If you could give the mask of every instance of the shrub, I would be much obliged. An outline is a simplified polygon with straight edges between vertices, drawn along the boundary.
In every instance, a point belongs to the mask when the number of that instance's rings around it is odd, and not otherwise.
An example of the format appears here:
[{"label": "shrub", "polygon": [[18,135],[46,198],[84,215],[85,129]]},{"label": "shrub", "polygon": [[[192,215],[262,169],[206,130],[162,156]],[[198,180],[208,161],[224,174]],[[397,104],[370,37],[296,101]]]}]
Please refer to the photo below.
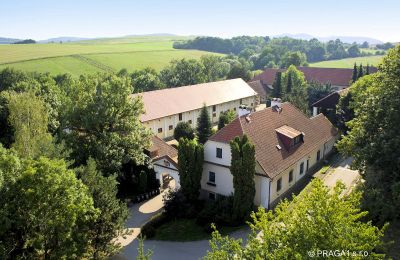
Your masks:
[{"label": "shrub", "polygon": [[186,198],[181,190],[170,190],[163,196],[165,213],[167,217],[171,219],[182,218],[192,218],[196,216],[198,211],[196,209],[197,203],[190,203]]},{"label": "shrub", "polygon": [[180,138],[186,138],[190,140],[193,140],[195,136],[194,134],[194,130],[188,122],[179,122],[176,127],[174,131],[174,137],[178,142]]},{"label": "shrub", "polygon": [[162,212],[153,216],[141,229],[141,234],[147,238],[151,238],[155,236],[156,229],[169,220],[167,216],[163,213]]},{"label": "shrub", "polygon": [[208,202],[203,209],[198,215],[196,221],[199,225],[204,225],[207,232],[212,232],[211,227],[211,223],[218,225],[226,225],[231,226],[241,224],[235,221],[234,221],[232,217],[233,213],[233,196],[225,197],[221,196],[214,202]]}]

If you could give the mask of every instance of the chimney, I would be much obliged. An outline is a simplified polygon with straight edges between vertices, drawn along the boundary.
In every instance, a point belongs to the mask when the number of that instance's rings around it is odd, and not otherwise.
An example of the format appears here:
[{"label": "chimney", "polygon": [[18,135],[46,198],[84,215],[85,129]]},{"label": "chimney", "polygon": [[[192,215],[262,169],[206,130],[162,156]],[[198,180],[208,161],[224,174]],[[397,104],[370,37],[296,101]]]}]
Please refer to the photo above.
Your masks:
[{"label": "chimney", "polygon": [[240,105],[238,111],[238,115],[239,117],[244,116],[250,114],[251,110],[251,108],[248,108],[248,107],[244,105]]},{"label": "chimney", "polygon": [[273,107],[277,106],[277,108],[281,108],[282,104],[282,100],[279,98],[273,98],[271,101],[271,107]]}]

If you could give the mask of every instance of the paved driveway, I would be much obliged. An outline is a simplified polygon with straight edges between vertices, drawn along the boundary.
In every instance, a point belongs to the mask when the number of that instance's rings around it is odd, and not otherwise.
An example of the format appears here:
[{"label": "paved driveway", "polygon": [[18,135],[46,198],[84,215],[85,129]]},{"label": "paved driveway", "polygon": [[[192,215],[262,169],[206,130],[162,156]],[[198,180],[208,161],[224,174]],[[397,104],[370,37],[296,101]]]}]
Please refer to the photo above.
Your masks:
[{"label": "paved driveway", "polygon": [[348,158],[339,162],[335,167],[330,170],[323,176],[321,176],[321,178],[327,186],[331,188],[334,187],[339,180],[345,184],[346,186],[346,192],[350,191],[353,188],[355,184],[361,177],[358,171],[349,169],[352,161],[352,158]]}]

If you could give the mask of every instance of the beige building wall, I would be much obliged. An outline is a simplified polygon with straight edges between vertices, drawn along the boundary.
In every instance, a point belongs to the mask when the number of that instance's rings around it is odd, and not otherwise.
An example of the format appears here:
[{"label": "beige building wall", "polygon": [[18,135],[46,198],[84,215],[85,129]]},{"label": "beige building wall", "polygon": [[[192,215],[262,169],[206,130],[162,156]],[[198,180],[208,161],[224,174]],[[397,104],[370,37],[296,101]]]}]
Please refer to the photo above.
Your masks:
[{"label": "beige building wall", "polygon": [[[148,121],[144,122],[144,125],[151,129],[154,134],[158,137],[162,139],[169,138],[173,137],[174,130],[176,126],[179,122],[189,122],[194,129],[197,125],[197,118],[199,117],[201,109],[197,109],[180,113],[182,114],[181,120],[179,120],[179,114],[172,115],[161,118]],[[219,119],[220,113],[229,110],[233,110],[237,111],[239,106],[242,104],[248,105],[254,109],[256,104],[256,95],[251,97],[245,98],[239,100],[235,100],[228,102],[207,107],[210,118],[213,124],[217,124]]]}]

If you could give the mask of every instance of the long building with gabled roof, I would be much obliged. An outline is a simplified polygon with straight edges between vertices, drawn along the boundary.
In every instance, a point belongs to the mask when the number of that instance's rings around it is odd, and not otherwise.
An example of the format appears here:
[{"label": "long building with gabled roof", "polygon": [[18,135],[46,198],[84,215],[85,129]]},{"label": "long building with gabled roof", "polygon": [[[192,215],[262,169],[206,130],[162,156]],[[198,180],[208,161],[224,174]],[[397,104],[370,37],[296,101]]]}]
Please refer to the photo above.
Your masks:
[{"label": "long building with gabled roof", "polygon": [[134,94],[131,97],[141,97],[144,103],[145,110],[145,114],[142,115],[141,120],[147,127],[151,129],[156,136],[163,139],[167,139],[172,137],[176,125],[180,122],[188,122],[192,127],[196,127],[198,117],[203,104],[206,104],[211,119],[213,123],[217,123],[220,113],[229,110],[233,110],[238,112],[239,106],[243,104],[253,108],[257,105],[258,99],[258,94],[245,82],[241,79],[226,80],[174,88],[171,88]]}]

